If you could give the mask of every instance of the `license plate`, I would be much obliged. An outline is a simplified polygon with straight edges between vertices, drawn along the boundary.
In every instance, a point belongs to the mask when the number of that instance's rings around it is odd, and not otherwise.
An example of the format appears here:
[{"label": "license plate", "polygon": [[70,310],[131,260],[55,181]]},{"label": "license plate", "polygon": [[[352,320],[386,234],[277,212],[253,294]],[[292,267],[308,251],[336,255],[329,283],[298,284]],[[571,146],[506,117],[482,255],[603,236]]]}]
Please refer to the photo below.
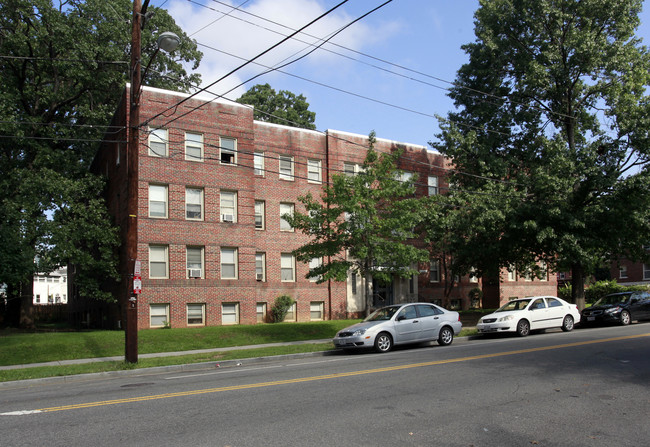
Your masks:
[{"label": "license plate", "polygon": [[595,317],[591,316],[589,317],[587,317],[587,321],[595,321]]}]

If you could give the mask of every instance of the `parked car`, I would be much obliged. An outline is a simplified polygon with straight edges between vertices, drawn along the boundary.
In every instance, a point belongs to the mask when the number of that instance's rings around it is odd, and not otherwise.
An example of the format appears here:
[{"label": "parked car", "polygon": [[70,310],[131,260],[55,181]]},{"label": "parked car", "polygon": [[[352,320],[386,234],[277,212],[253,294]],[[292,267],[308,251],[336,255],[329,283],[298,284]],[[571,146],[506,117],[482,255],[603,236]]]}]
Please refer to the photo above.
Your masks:
[{"label": "parked car", "polygon": [[564,331],[571,331],[580,320],[580,313],[575,304],[571,304],[559,298],[550,296],[538,296],[512,300],[502,306],[493,313],[482,317],[477,324],[477,331],[482,334],[506,332],[515,332],[520,336],[528,336],[532,330],[554,328],[560,328]]},{"label": "parked car", "polygon": [[454,336],[460,333],[462,326],[458,312],[450,311],[430,303],[411,303],[407,304],[386,306],[376,310],[361,322],[339,331],[333,341],[335,347],[344,349],[372,348],[381,353],[390,351],[396,345],[436,340],[439,344],[444,346],[452,343]]},{"label": "parked car", "polygon": [[642,291],[632,291],[628,292],[614,293],[605,296],[596,301],[593,305],[582,310],[582,317],[581,324],[585,325],[603,323],[618,323],[624,325],[628,325],[633,320],[643,320],[650,319],[650,293]]}]

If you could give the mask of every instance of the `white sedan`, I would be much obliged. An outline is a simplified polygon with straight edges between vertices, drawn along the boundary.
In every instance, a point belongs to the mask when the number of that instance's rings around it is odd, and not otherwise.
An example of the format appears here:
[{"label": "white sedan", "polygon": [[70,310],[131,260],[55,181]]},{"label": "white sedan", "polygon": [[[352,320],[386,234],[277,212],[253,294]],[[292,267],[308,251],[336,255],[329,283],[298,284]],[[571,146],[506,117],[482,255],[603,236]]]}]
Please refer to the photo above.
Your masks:
[{"label": "white sedan", "polygon": [[493,313],[482,317],[477,324],[477,331],[482,334],[505,332],[515,332],[522,337],[530,334],[531,330],[554,328],[560,328],[566,332],[571,331],[580,320],[580,313],[575,304],[571,304],[559,298],[550,296],[536,296],[509,301]]}]

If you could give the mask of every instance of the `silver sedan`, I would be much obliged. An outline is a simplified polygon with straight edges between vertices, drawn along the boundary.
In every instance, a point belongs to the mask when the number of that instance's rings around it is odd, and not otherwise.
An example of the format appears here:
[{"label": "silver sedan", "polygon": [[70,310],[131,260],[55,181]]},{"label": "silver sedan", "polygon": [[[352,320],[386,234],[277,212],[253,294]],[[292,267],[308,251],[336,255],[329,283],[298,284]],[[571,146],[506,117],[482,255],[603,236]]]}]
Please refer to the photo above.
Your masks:
[{"label": "silver sedan", "polygon": [[460,333],[462,326],[458,312],[450,311],[430,303],[411,303],[407,304],[386,306],[375,311],[361,322],[339,331],[333,341],[336,348],[346,349],[365,348],[373,348],[379,352],[389,352],[394,345],[423,342],[435,340],[442,346],[451,344],[455,335]]}]

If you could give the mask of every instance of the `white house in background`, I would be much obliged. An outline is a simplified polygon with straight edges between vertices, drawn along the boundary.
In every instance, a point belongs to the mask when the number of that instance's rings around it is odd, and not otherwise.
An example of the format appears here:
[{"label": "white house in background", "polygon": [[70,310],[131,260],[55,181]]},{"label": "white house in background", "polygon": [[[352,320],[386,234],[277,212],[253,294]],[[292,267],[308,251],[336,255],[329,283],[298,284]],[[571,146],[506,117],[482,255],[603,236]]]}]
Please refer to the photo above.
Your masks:
[{"label": "white house in background", "polygon": [[33,304],[37,305],[58,304],[67,304],[68,298],[67,267],[62,267],[50,273],[39,273],[34,276]]}]

